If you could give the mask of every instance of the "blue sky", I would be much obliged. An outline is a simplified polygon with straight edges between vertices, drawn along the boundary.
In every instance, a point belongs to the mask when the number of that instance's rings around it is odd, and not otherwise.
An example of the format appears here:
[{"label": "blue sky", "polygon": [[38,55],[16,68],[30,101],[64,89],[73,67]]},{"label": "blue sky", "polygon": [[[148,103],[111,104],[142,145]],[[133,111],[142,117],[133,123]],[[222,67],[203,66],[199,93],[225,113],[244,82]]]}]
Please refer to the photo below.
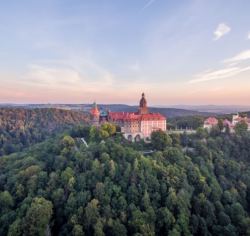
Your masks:
[{"label": "blue sky", "polygon": [[143,90],[146,94],[151,105],[196,104],[236,104],[249,105],[250,97],[250,1],[246,0],[170,0],[42,0],[38,1],[24,0],[13,0],[0,2],[0,28],[1,32],[0,43],[0,102],[41,103],[53,102],[78,103],[92,102],[94,99],[101,103],[122,103],[135,104]]}]

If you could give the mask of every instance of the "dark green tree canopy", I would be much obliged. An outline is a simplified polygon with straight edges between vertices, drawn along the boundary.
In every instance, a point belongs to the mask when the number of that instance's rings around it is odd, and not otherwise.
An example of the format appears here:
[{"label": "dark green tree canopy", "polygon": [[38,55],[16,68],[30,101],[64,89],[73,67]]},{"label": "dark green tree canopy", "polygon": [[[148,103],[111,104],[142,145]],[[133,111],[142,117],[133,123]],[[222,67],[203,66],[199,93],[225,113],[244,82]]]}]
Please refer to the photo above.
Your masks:
[{"label": "dark green tree canopy", "polygon": [[[207,235],[250,235],[250,135],[247,131],[230,134],[216,131],[209,133],[202,129],[195,134],[169,135],[161,131],[155,131],[152,136],[152,143],[131,143],[115,133],[115,128],[110,124],[106,124],[98,128],[77,126],[56,136],[22,151],[0,158],[0,236],[13,235],[17,236],[26,235],[135,235],[192,235],[196,236]],[[81,141],[81,137],[85,138],[88,143],[88,147]],[[144,150],[154,150],[148,154],[144,154]]]}]

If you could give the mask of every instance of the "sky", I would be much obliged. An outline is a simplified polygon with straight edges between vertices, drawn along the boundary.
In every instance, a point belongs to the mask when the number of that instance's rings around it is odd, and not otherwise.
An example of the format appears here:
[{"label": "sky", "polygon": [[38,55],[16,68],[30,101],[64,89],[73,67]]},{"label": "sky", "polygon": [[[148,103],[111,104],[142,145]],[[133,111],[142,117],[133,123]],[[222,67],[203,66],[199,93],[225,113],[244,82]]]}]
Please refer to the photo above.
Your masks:
[{"label": "sky", "polygon": [[250,105],[250,0],[87,0],[13,0],[0,2],[0,103],[91,103],[95,101],[99,103],[112,103],[137,104],[143,91],[150,105],[173,105],[177,104],[198,105],[212,104],[217,105]]}]

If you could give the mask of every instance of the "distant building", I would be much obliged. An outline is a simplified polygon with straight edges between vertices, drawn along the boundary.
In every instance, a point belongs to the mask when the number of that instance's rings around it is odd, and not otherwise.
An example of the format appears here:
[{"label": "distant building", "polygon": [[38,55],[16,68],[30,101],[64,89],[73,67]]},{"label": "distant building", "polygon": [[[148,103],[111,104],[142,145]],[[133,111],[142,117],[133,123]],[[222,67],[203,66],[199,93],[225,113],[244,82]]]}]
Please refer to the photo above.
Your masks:
[{"label": "distant building", "polygon": [[231,134],[232,133],[234,132],[234,125],[233,127],[232,122],[227,119],[226,118],[223,122],[223,128],[224,126],[223,131],[224,133],[226,130],[227,128]]},{"label": "distant building", "polygon": [[239,123],[243,122],[247,124],[248,126],[248,131],[250,131],[250,120],[247,116],[243,116],[245,117],[239,115],[239,113],[237,114],[232,116],[232,127],[235,128],[235,126]]},{"label": "distant building", "polygon": [[[248,131],[250,131],[250,119],[246,116],[241,116],[238,114],[232,116],[232,121],[230,121],[227,119],[223,120],[223,128],[224,126],[223,132],[225,132],[228,127],[229,133],[234,133],[235,131],[235,127],[238,123],[245,122],[248,126]],[[214,127],[218,125],[218,119],[217,119],[214,117],[208,117],[204,122],[204,123],[203,127],[209,131]]]},{"label": "distant building", "polygon": [[[139,107],[138,112],[109,112],[111,111],[100,113],[99,111],[98,117],[99,123],[107,121],[111,122],[121,127],[121,131],[126,139],[133,141],[138,141],[144,139],[150,138],[153,131],[160,130],[166,131],[167,127],[166,121],[166,117],[158,113],[150,113],[147,106],[147,102],[144,93],[143,93],[139,103]],[[94,107],[91,111],[92,115],[94,119],[97,113]]]},{"label": "distant building", "polygon": [[209,131],[214,127],[218,125],[218,119],[217,119],[214,117],[210,117],[208,118],[204,121],[204,123],[203,128],[207,129]]}]

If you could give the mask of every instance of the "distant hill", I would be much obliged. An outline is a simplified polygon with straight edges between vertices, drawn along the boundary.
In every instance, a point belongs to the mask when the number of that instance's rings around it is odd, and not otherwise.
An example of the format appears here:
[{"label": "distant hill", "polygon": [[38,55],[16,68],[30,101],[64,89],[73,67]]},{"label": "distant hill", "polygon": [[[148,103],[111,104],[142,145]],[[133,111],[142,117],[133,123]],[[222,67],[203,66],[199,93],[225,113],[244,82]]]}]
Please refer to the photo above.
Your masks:
[{"label": "distant hill", "polygon": [[30,146],[30,145],[44,140],[45,138],[73,125],[87,123],[89,119],[88,115],[81,112],[63,110],[51,108],[37,109],[13,108],[0,108],[0,156],[4,154],[9,154],[13,152],[19,151],[26,147]]},{"label": "distant hill", "polygon": [[[175,117],[188,116],[204,116],[215,115],[215,113],[203,112],[196,111],[192,110],[181,109],[175,108],[167,108],[153,107],[149,107],[150,112],[160,113],[165,116],[171,118]],[[99,104],[98,106],[101,108],[113,111],[117,111],[117,112],[121,111],[128,112],[134,112],[138,111],[138,106],[132,106],[120,104]]]},{"label": "distant hill", "polygon": [[250,110],[250,106],[236,105],[195,105],[175,105],[174,108],[182,109],[193,110],[201,112],[207,112],[219,114],[229,114],[233,113],[242,112],[249,110]]},{"label": "distant hill", "polygon": [[[215,115],[218,113],[214,112],[209,112],[193,110],[188,109],[176,108],[151,107],[149,107],[150,112],[156,112],[160,113],[165,116],[171,118],[175,117],[188,116],[204,116]],[[66,110],[75,110],[88,111],[92,108],[92,104],[24,104],[20,105],[16,104],[0,104],[0,107],[19,107],[32,109],[37,108],[54,108]],[[134,112],[138,111],[138,106],[133,106],[122,104],[98,104],[98,107],[106,110],[110,110],[116,112]]]}]

